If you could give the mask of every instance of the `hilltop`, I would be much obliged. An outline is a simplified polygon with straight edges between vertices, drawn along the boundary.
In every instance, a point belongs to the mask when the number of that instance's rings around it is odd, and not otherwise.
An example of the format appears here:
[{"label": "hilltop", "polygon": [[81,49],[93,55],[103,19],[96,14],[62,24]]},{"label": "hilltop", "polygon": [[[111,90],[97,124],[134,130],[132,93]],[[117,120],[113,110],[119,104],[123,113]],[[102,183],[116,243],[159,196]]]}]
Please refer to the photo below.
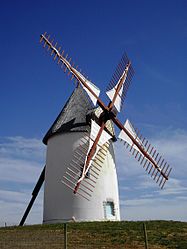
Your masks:
[{"label": "hilltop", "polygon": [[[145,248],[144,238],[143,223],[146,223],[149,248],[154,249],[163,249],[170,248],[187,249],[187,222],[169,221],[148,221],[144,222],[122,221],[120,222],[89,222],[67,223],[67,241],[68,249],[74,248],[76,249],[89,248],[91,249],[96,248],[119,249],[126,248],[141,249]],[[50,249],[64,248],[64,224],[57,224],[53,225],[36,225],[20,227],[8,227],[0,228],[0,248],[3,249],[19,249],[32,248],[37,249],[41,248]]]}]

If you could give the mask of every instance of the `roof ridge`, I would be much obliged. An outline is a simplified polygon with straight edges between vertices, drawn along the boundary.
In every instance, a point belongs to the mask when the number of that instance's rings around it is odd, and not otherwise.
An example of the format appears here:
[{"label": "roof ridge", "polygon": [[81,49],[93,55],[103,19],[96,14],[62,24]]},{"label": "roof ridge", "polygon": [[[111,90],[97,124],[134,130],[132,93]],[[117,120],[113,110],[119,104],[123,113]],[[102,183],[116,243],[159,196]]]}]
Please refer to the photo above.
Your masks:
[{"label": "roof ridge", "polygon": [[86,116],[89,110],[93,108],[92,104],[89,100],[84,90],[79,86],[77,86],[72,93],[65,104],[61,111],[52,125],[46,134],[43,139],[43,144],[47,144],[49,138],[53,136],[53,135],[60,134],[65,132],[86,131],[88,130],[88,124],[86,118]]}]

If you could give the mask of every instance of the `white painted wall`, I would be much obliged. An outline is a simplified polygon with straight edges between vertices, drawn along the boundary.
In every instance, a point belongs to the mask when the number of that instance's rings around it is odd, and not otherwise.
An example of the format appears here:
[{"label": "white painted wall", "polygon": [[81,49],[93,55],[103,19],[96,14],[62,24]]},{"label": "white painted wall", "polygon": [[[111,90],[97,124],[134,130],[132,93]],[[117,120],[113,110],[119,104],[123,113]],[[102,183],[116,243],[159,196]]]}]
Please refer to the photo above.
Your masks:
[{"label": "white painted wall", "polygon": [[72,132],[68,133],[65,133],[51,137],[48,141],[47,150],[46,169],[44,193],[44,204],[43,223],[57,223],[67,221],[74,219],[78,221],[92,221],[97,220],[99,221],[106,220],[104,209],[104,202],[113,200],[115,209],[115,216],[111,218],[114,220],[120,220],[118,186],[116,170],[114,159],[114,153],[112,144],[111,144],[98,179],[90,201],[88,201],[78,195],[74,195],[72,190],[65,186],[61,181],[64,174],[72,158],[73,152],[80,143],[80,139],[83,135],[83,132]]}]

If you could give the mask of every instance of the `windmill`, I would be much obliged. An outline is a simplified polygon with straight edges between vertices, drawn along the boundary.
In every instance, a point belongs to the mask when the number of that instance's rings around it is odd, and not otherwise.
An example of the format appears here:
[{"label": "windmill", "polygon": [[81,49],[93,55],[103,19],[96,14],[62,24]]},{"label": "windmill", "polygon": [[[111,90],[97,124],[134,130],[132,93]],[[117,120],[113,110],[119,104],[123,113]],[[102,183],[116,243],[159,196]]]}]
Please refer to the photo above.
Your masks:
[{"label": "windmill", "polygon": [[[40,36],[40,41],[54,59],[61,67],[78,85],[63,109],[46,135],[43,141],[48,147],[46,165],[43,170],[34,190],[32,198],[19,225],[23,225],[33,203],[45,179],[44,198],[44,222],[48,223],[59,222],[63,220],[75,219],[82,220],[96,220],[109,219],[120,220],[118,190],[117,179],[112,141],[116,140],[114,129],[114,124],[120,131],[118,137],[130,151],[148,173],[159,185],[162,189],[169,177],[171,170],[170,166],[157,151],[140,133],[127,119],[124,126],[116,116],[121,110],[132,78],[134,73],[131,62],[128,58],[126,54],[123,55],[107,88],[106,94],[110,100],[107,106],[100,98],[100,89],[94,84],[75,67],[71,60],[59,46],[50,39],[50,36],[45,33]],[[60,180],[54,188],[56,178],[60,176]],[[58,189],[63,185],[62,195]],[[63,137],[58,135],[65,131]],[[70,133],[74,130],[74,134]]]}]

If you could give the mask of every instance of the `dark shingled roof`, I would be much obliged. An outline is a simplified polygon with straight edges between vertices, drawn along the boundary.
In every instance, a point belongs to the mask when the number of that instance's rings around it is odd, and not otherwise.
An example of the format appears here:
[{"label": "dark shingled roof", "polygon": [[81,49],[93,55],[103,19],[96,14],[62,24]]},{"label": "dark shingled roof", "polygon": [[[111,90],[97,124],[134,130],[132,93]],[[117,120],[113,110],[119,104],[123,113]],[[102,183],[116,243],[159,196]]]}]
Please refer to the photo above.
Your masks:
[{"label": "dark shingled roof", "polygon": [[66,132],[85,131],[89,130],[89,126],[86,117],[88,113],[93,107],[87,96],[85,92],[81,87],[77,87],[73,92],[55,121],[49,130],[46,134],[43,139],[43,143],[46,144],[49,138],[54,135]]}]

